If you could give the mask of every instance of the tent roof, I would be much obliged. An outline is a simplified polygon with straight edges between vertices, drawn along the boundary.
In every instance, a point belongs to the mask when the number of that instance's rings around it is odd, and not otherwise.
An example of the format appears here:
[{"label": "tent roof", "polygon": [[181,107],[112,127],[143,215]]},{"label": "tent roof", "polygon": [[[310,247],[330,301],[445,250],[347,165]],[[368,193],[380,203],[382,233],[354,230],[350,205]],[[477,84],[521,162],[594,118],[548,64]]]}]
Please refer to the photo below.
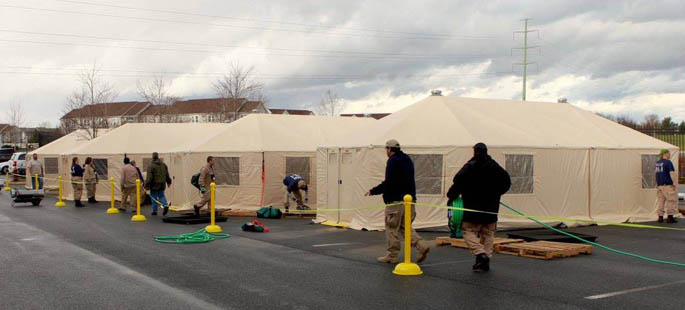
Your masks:
[{"label": "tent roof", "polygon": [[[65,152],[69,152],[91,141],[88,137],[86,130],[81,129],[70,133],[43,146],[29,153],[35,153],[41,155],[56,155],[61,154]],[[110,129],[99,129],[98,131],[101,136],[107,133]]]},{"label": "tent roof", "polygon": [[661,141],[569,104],[506,100],[480,99],[443,96],[431,96],[392,114],[378,121],[370,128],[336,141],[336,146],[348,147],[357,146],[383,146],[388,139],[397,139],[402,146],[472,146],[478,142],[483,142],[492,147],[582,148],[674,148],[674,146]]},{"label": "tent roof", "polygon": [[229,124],[217,123],[127,123],[103,135],[78,148],[65,153],[68,154],[146,154],[154,152],[165,153],[170,152],[180,146],[190,146],[199,141],[204,137],[212,135],[229,126]]},{"label": "tent roof", "polygon": [[364,128],[373,124],[377,120],[366,118],[351,118],[347,117],[284,115],[272,114],[251,114],[232,123],[220,133],[206,140],[189,151],[201,152],[276,151],[315,151],[320,145],[327,144],[340,139],[353,129]]}]

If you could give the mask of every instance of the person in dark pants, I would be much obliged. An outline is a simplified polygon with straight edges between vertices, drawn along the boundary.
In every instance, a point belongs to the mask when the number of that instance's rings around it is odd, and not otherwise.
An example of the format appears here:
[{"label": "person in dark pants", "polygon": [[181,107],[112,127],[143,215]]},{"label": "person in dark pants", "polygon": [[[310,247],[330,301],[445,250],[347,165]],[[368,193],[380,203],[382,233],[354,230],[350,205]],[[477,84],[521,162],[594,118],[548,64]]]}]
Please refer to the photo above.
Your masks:
[{"label": "person in dark pants", "polygon": [[169,175],[167,165],[161,161],[157,152],[154,152],[152,156],[152,160],[147,172],[147,179],[145,182],[145,189],[149,189],[152,201],[153,211],[150,215],[157,215],[157,210],[160,204],[163,208],[163,215],[167,215],[169,208],[169,204],[165,196],[165,190],[167,186],[171,186],[172,181]]},{"label": "person in dark pants", "polygon": [[493,244],[499,209],[500,197],[509,190],[511,183],[509,174],[495,161],[487,153],[487,146],[483,143],[479,143],[474,146],[474,155],[453,178],[453,183],[447,194],[449,205],[461,195],[465,209],[470,209],[489,213],[471,212],[464,212],[462,223],[462,233],[465,241],[476,258],[476,262],[473,267],[473,271],[488,271],[490,258],[493,252]]},{"label": "person in dark pants", "polygon": [[[399,263],[400,239],[404,231],[404,207],[402,203],[405,195],[411,195],[414,202],[416,202],[416,190],[414,174],[414,166],[411,159],[408,155],[401,151],[400,146],[398,141],[393,139],[386,142],[386,155],[389,157],[386,165],[385,178],[383,182],[366,193],[365,196],[376,195],[382,194],[383,200],[385,204],[394,204],[385,208],[385,232],[387,243],[387,255],[377,258],[378,263]],[[429,244],[412,229],[411,234],[411,246],[415,246],[419,253],[417,263],[424,261],[430,249]],[[412,223],[415,218],[416,214],[414,205],[412,205],[411,217]]]}]

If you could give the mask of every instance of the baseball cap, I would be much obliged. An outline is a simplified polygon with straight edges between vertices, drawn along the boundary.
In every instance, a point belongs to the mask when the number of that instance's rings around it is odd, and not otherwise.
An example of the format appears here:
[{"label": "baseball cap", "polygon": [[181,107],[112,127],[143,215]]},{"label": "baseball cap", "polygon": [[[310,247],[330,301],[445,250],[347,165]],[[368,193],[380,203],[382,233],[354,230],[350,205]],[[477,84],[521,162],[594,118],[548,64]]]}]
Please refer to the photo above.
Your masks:
[{"label": "baseball cap", "polygon": [[662,149],[660,152],[659,156],[664,156],[662,155],[666,154],[671,152],[667,149]]},{"label": "baseball cap", "polygon": [[400,145],[398,141],[394,139],[391,139],[386,142],[386,147],[396,148],[401,146]]}]

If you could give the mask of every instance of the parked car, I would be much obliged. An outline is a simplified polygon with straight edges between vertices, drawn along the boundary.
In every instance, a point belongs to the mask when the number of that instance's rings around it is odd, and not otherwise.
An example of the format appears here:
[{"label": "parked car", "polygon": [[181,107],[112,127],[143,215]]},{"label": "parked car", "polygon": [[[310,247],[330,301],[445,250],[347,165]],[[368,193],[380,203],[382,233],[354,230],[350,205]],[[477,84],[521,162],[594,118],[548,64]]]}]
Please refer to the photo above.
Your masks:
[{"label": "parked car", "polygon": [[2,175],[3,176],[7,174],[9,170],[10,161],[9,160],[1,163],[0,164],[0,172]]},{"label": "parked car", "polygon": [[26,171],[25,170],[25,166],[26,152],[17,152],[12,155],[12,156],[10,160],[9,168],[9,172],[14,175],[18,175],[22,176],[25,175]]},{"label": "parked car", "polygon": [[10,160],[14,152],[14,148],[12,147],[8,147],[2,146],[4,147],[0,148],[0,162],[5,162]]}]

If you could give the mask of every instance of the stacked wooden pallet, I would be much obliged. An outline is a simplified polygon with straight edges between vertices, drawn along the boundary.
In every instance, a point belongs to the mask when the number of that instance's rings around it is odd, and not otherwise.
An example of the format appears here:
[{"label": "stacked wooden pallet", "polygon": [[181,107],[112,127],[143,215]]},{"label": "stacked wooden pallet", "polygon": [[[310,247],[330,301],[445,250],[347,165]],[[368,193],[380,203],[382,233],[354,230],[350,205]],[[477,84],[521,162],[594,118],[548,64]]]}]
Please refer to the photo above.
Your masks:
[{"label": "stacked wooden pallet", "polygon": [[590,245],[571,243],[566,243],[546,241],[533,241],[535,242],[530,242],[511,244],[500,244],[495,246],[495,250],[497,253],[548,260],[558,258],[563,258],[577,256],[581,254],[591,254],[594,248]]},{"label": "stacked wooden pallet", "polygon": [[257,215],[257,211],[255,210],[249,210],[237,209],[235,210],[226,210],[221,212],[222,217],[223,216],[244,217],[256,217]]},{"label": "stacked wooden pallet", "polygon": [[[435,239],[436,245],[450,245],[454,247],[463,248],[469,248],[464,239],[458,238],[442,237],[438,237]],[[524,241],[520,239],[500,238],[496,237],[493,242],[494,245],[514,243],[519,243]]]}]

